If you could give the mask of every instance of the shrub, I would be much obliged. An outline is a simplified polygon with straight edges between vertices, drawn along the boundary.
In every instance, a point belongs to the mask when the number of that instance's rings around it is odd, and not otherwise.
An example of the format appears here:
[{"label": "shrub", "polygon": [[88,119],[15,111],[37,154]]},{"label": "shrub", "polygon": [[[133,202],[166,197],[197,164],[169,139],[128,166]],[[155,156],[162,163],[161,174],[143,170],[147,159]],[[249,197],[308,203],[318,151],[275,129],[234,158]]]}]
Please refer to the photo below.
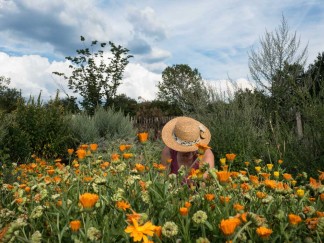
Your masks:
[{"label": "shrub", "polygon": [[22,161],[34,152],[38,156],[46,158],[51,157],[56,157],[64,155],[67,147],[74,146],[75,142],[74,138],[71,135],[68,124],[69,122],[64,115],[64,111],[61,106],[57,106],[55,102],[45,106],[40,102],[40,95],[36,103],[32,97],[27,103],[19,103],[17,109],[12,114],[12,118],[7,117],[7,133],[3,142],[4,148],[9,149],[10,159],[16,162]]},{"label": "shrub", "polygon": [[128,116],[124,116],[123,112],[119,111],[114,111],[113,107],[106,110],[101,107],[96,109],[94,116],[89,116],[84,113],[76,115],[74,115],[70,121],[70,126],[74,136],[78,139],[79,143],[97,143],[104,140],[109,141],[116,139],[127,139],[135,136],[135,128],[134,130],[133,125]]}]

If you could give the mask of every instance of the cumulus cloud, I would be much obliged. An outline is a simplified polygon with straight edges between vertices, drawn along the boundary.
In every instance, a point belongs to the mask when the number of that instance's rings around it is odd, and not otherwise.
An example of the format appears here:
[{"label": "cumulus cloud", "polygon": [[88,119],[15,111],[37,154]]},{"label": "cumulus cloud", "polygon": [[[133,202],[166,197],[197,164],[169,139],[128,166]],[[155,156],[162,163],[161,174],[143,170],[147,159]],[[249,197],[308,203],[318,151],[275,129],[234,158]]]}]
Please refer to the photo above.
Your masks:
[{"label": "cumulus cloud", "polygon": [[[142,96],[148,99],[154,98],[155,86],[165,68],[174,64],[186,64],[199,70],[205,80],[234,80],[239,83],[248,79],[248,52],[252,46],[257,46],[266,29],[272,31],[279,25],[283,13],[286,17],[290,26],[300,34],[303,45],[309,43],[309,63],[313,61],[322,49],[324,18],[324,6],[321,0],[307,1],[303,0],[289,1],[282,1],[272,5],[262,1],[253,1],[240,5],[235,0],[223,1],[208,0],[199,2],[193,0],[165,2],[157,1],[122,1],[80,0],[76,1],[54,0],[50,1],[36,0],[21,1],[15,0],[0,1],[0,46],[1,58],[0,75],[4,75],[12,78],[12,86],[20,88],[28,95],[43,92],[43,96],[52,96],[61,81],[56,75],[53,82],[52,70],[60,66],[64,70],[64,57],[74,55],[76,50],[84,47],[80,41],[81,34],[88,43],[93,40],[104,42],[111,41],[130,49],[130,54],[134,55],[125,72],[125,84],[121,88],[123,92],[132,97]],[[228,86],[225,81],[218,81],[223,89]]]}]

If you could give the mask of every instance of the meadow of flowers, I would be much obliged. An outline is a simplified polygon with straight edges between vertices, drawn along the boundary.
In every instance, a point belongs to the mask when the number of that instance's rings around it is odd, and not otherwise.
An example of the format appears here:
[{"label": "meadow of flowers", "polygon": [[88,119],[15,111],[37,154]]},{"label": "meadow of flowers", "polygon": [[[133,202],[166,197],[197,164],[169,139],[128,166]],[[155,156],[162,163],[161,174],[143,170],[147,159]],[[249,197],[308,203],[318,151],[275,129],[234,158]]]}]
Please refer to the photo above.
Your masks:
[{"label": "meadow of flowers", "polygon": [[[242,161],[234,154],[225,154],[216,164],[215,168],[210,169],[201,159],[199,169],[188,171],[181,167],[178,175],[168,173],[167,168],[158,162],[162,144],[147,140],[146,134],[139,134],[139,141],[112,145],[101,152],[96,144],[82,144],[78,150],[67,149],[69,160],[68,164],[63,164],[60,159],[49,161],[35,156],[30,163],[13,165],[11,171],[14,182],[10,184],[4,181],[2,175],[0,181],[0,242],[186,242],[206,243],[211,242],[321,242],[324,236],[324,173],[320,171],[317,178],[308,177],[307,173],[292,175],[284,170],[285,161],[280,160],[272,164],[265,164],[262,160]],[[204,147],[200,147],[199,153],[204,154]],[[233,167],[241,169],[233,171]]]}]

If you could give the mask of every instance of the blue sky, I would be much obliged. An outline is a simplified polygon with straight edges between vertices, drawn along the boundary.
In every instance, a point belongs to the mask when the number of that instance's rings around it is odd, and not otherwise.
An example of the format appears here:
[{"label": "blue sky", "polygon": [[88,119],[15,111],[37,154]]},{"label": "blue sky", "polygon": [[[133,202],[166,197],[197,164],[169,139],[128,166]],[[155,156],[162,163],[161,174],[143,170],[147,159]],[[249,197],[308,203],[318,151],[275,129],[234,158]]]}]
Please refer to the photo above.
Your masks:
[{"label": "blue sky", "polygon": [[125,70],[123,83],[117,91],[136,99],[140,96],[148,100],[154,99],[157,91],[156,85],[161,79],[161,73],[168,66],[175,64],[187,64],[193,68],[197,68],[205,80],[220,89],[226,89],[226,81],[229,77],[243,87],[253,85],[249,79],[248,52],[251,48],[258,48],[259,38],[263,36],[266,30],[272,31],[280,25],[282,14],[286,18],[292,32],[296,31],[301,40],[302,47],[308,44],[308,63],[312,63],[319,52],[324,51],[324,7],[323,0],[255,0],[247,1],[229,0],[225,1],[211,0],[172,0],[161,1],[155,0],[138,1],[128,0],[53,0],[49,1],[39,0],[0,0],[0,75],[12,78],[10,86],[21,90],[24,96],[32,95],[37,96],[41,89],[44,100],[54,96],[57,89],[62,88],[68,91],[65,81],[52,74],[53,71],[68,72],[67,63],[64,57],[75,54],[75,50],[81,48],[80,35],[84,36],[88,41],[95,40],[105,42],[112,41],[129,49],[134,56]]}]

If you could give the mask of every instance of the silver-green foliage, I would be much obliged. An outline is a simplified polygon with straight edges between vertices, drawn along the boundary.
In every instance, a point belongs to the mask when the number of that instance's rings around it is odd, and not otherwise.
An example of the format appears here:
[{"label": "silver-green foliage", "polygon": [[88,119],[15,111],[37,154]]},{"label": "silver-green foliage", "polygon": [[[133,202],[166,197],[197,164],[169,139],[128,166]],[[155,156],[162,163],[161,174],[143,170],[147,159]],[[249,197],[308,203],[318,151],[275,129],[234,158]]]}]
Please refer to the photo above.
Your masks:
[{"label": "silver-green foliage", "polygon": [[101,138],[106,138],[107,140],[132,138],[135,136],[136,132],[133,127],[133,125],[129,117],[124,115],[123,111],[116,111],[112,108],[105,109],[100,106],[96,111],[94,117],[93,115],[93,120],[96,128]]},{"label": "silver-green foliage", "polygon": [[82,143],[97,143],[103,140],[109,141],[115,139],[125,139],[130,138],[135,136],[135,131],[129,117],[125,117],[121,111],[115,111],[110,108],[106,110],[101,107],[96,109],[94,116],[90,116],[86,114],[81,114],[73,115],[71,119],[71,127],[73,131],[74,136]]}]

